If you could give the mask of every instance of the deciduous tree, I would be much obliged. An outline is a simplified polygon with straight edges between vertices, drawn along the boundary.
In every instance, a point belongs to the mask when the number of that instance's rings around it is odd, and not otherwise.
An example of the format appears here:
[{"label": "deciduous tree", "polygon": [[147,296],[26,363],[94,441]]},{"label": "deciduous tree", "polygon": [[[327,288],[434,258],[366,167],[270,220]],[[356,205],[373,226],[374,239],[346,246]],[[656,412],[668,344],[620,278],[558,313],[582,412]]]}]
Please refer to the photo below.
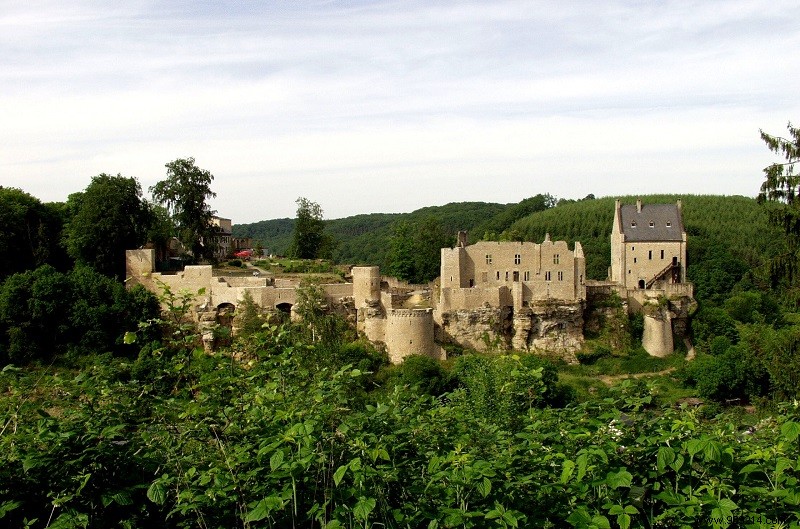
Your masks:
[{"label": "deciduous tree", "polygon": [[92,178],[91,182],[83,192],[70,195],[67,206],[74,213],[65,229],[66,245],[69,253],[77,262],[91,267],[102,274],[110,277],[125,278],[125,250],[137,248],[147,241],[147,235],[153,221],[153,214],[150,207],[142,198],[141,186],[134,177],[113,176],[104,173]]},{"label": "deciduous tree", "polygon": [[323,218],[323,212],[319,204],[303,197],[296,199],[297,207],[297,216],[294,227],[293,238],[289,253],[293,258],[312,259],[323,257],[327,239],[324,233],[325,224]]},{"label": "deciduous tree", "polygon": [[207,201],[217,195],[210,188],[214,176],[207,170],[201,169],[195,165],[195,159],[190,157],[185,159],[177,159],[166,164],[167,177],[150,188],[153,198],[168,209],[174,221],[180,240],[192,253],[195,259],[214,257],[215,239],[218,229],[210,223],[214,213]]},{"label": "deciduous tree", "polygon": [[389,257],[390,264],[389,269],[390,273],[401,279],[420,284],[429,282],[439,276],[441,260],[441,248],[451,246],[453,238],[445,232],[438,220],[432,216],[413,223],[402,221],[396,225],[391,239]]},{"label": "deciduous tree", "polygon": [[32,269],[49,262],[60,269],[66,268],[66,257],[59,245],[63,223],[60,204],[44,204],[34,197],[20,189],[0,187],[0,260],[0,280],[14,273]]}]

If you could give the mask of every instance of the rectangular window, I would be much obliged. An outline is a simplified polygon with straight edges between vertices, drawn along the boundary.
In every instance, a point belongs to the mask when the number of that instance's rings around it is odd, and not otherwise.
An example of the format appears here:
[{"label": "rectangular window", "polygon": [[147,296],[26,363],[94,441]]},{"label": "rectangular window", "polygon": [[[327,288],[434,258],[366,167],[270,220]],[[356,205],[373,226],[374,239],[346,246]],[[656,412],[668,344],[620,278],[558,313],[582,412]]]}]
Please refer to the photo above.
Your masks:
[{"label": "rectangular window", "polygon": [[648,253],[648,259],[652,260],[652,250],[649,250]]},{"label": "rectangular window", "polygon": [[530,271],[525,271],[523,275],[524,281],[529,281],[530,279]]},{"label": "rectangular window", "polygon": [[496,279],[499,280],[500,280],[500,271],[497,271],[496,274]]},{"label": "rectangular window", "polygon": [[660,257],[663,261],[664,257],[664,250],[661,250],[660,253]]},{"label": "rectangular window", "polygon": [[637,262],[637,258],[634,257],[634,264],[638,263]]},{"label": "rectangular window", "polygon": [[519,280],[519,271],[514,271],[513,274],[513,280],[514,282],[518,282]]},{"label": "rectangular window", "polygon": [[490,254],[486,254],[485,258],[486,260],[486,264],[492,264],[492,255]]},{"label": "rectangular window", "polygon": [[514,260],[514,264],[517,265],[521,264],[521,255],[519,254],[515,254]]},{"label": "rectangular window", "polygon": [[558,270],[557,275],[559,281],[563,281],[563,271],[559,271]]},{"label": "rectangular window", "polygon": [[559,264],[559,254],[555,254],[553,258],[553,263],[555,264]]},{"label": "rectangular window", "polygon": [[505,273],[505,281],[508,281],[509,279],[509,273],[507,270]]},{"label": "rectangular window", "polygon": [[545,274],[545,279],[546,281],[550,281],[551,279],[551,273],[550,271],[546,271]]}]

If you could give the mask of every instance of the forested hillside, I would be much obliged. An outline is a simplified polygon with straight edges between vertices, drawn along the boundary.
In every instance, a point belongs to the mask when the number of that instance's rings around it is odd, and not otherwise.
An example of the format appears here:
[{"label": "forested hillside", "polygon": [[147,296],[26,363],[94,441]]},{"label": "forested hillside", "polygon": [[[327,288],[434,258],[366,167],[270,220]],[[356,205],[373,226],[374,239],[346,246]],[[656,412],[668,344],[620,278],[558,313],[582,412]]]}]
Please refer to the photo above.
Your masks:
[{"label": "forested hillside", "polygon": [[[478,202],[464,202],[421,208],[410,213],[396,214],[375,213],[330,220],[326,221],[326,232],[335,240],[334,261],[358,264],[368,264],[387,265],[386,258],[394,226],[401,221],[415,223],[430,217],[435,218],[444,229],[453,234],[462,229],[469,230],[515,205]],[[249,224],[234,225],[233,230],[234,236],[252,237],[277,254],[285,254],[291,242],[294,223],[293,219],[275,219]]]}]

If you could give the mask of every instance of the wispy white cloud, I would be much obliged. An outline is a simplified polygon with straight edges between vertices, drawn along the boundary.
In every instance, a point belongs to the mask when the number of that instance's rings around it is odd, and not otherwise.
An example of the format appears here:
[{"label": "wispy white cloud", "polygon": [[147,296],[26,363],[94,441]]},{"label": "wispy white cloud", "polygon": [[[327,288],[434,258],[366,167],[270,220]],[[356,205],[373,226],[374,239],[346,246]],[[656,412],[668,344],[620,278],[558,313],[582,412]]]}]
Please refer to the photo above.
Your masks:
[{"label": "wispy white cloud", "polygon": [[457,200],[515,201],[542,191],[565,197],[654,192],[755,194],[770,154],[758,143],[758,128],[780,132],[800,109],[796,96],[800,66],[800,30],[794,26],[800,7],[790,0],[754,0],[641,2],[630,0],[565,2],[509,0],[495,2],[397,1],[369,2],[56,2],[0,2],[0,185],[18,186],[46,200],[60,200],[87,185],[91,176],[103,171],[136,175],[146,187],[164,176],[164,162],[189,155],[216,175],[217,209],[239,222],[292,214],[297,195],[319,201],[330,217],[373,211],[400,211]]}]

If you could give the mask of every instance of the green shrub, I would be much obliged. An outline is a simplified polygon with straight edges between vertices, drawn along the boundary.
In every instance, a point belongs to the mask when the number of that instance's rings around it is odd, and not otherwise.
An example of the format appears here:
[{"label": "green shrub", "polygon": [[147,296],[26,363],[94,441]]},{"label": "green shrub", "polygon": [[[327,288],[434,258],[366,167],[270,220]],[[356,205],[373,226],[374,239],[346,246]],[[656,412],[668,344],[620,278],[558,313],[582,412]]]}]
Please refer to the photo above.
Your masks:
[{"label": "green shrub", "polygon": [[238,259],[231,259],[233,260],[229,260],[227,264],[231,267],[242,267],[243,265],[242,261]]},{"label": "green shrub", "polygon": [[427,356],[419,355],[412,355],[405,358],[403,363],[393,369],[388,382],[390,386],[404,385],[423,393],[435,396],[439,396],[452,389],[450,376],[439,361]]},{"label": "green shrub", "polygon": [[594,365],[599,359],[611,356],[612,352],[610,348],[602,344],[597,346],[590,351],[581,351],[576,354],[577,359],[581,364],[588,365]]},{"label": "green shrub", "polygon": [[770,377],[765,367],[760,360],[749,352],[744,345],[730,347],[718,356],[702,355],[684,369],[679,375],[687,385],[695,386],[700,396],[720,402],[738,400],[748,401],[768,395],[770,390]]}]

